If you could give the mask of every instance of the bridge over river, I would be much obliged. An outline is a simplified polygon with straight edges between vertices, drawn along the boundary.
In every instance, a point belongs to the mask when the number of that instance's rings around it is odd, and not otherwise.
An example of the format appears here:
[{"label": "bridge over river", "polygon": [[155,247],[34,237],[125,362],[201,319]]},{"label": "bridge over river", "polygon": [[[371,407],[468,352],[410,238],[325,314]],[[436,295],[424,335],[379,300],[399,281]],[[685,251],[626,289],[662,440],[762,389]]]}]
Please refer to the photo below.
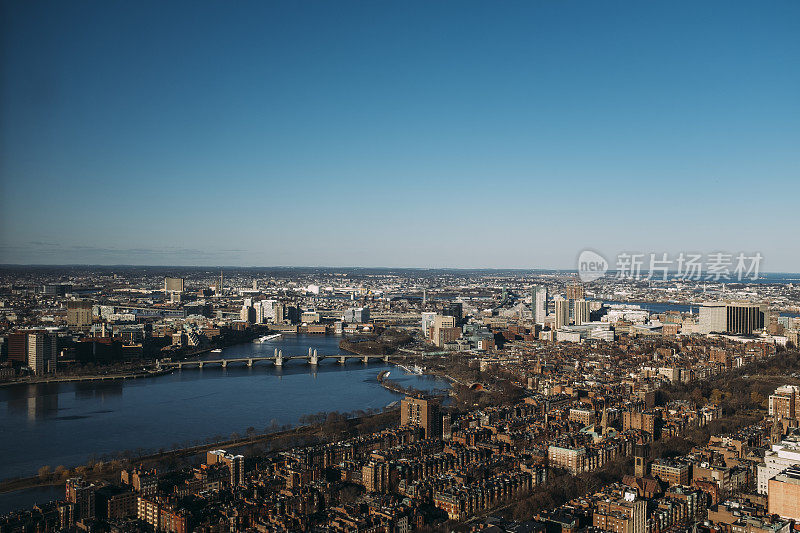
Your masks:
[{"label": "bridge over river", "polygon": [[318,354],[316,349],[309,348],[308,355],[284,356],[281,349],[276,348],[272,356],[252,356],[238,357],[234,356],[217,359],[171,361],[159,361],[157,366],[161,369],[168,368],[198,367],[203,368],[204,366],[217,365],[224,368],[232,364],[243,364],[250,367],[259,362],[266,361],[271,362],[277,367],[282,367],[284,363],[293,360],[300,360],[315,366],[325,359],[336,359],[338,363],[344,365],[348,359],[360,360],[365,364],[372,360],[387,362],[391,359],[400,359],[417,358],[412,355],[370,355],[348,354],[328,355]]}]

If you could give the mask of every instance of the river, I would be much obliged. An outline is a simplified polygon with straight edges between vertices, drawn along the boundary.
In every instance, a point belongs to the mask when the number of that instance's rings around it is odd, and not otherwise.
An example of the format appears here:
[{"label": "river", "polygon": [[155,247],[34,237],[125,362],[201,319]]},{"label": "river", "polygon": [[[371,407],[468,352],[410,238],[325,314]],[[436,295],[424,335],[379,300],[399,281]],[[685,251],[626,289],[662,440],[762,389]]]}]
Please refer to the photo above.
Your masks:
[{"label": "river", "polygon": [[[198,443],[212,437],[227,438],[234,432],[244,435],[249,426],[261,431],[274,425],[297,424],[301,415],[327,411],[351,411],[371,408],[379,410],[402,396],[382,388],[375,378],[382,369],[392,369],[391,379],[404,385],[426,390],[447,388],[447,382],[430,376],[408,375],[399,368],[379,362],[348,361],[344,366],[329,358],[315,368],[299,360],[285,362],[281,369],[266,361],[249,368],[245,366],[186,368],[167,375],[145,379],[24,385],[0,388],[0,424],[4,435],[0,442],[0,479],[34,475],[41,466],[73,466],[85,463],[90,456],[101,457],[125,450],[155,450]],[[208,354],[204,358],[230,358],[251,355],[271,355],[276,346],[286,355],[307,355],[309,346],[326,355],[343,353],[338,347],[339,337],[324,336],[288,335],[262,344],[243,344],[227,348],[222,353]],[[48,499],[52,491],[40,489],[0,495],[0,512]]]}]

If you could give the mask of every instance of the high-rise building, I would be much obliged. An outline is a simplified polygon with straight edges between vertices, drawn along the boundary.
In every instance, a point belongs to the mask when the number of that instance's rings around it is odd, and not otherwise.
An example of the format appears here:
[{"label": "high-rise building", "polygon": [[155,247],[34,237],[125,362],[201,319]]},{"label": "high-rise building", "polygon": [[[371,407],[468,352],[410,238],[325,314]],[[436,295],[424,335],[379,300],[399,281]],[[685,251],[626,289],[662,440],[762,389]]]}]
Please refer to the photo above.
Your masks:
[{"label": "high-rise building", "polygon": [[569,314],[568,301],[558,294],[554,299],[555,308],[554,313],[554,329],[557,330],[569,323]]},{"label": "high-rise building", "polygon": [[95,518],[95,492],[96,486],[85,481],[81,477],[67,479],[66,485],[66,497],[67,501],[75,505],[74,519],[84,519]]},{"label": "high-rise building", "polygon": [[342,319],[345,323],[352,324],[362,324],[370,322],[370,317],[369,308],[360,307],[358,308],[350,308],[346,310],[343,315]]},{"label": "high-rise building", "polygon": [[285,316],[285,305],[275,300],[261,300],[254,304],[256,311],[255,323],[283,323]]},{"label": "high-rise building", "polygon": [[224,272],[220,271],[220,275],[218,280],[215,284],[215,295],[218,296],[222,296],[223,294],[224,282],[223,273]]},{"label": "high-rise building", "polygon": [[13,332],[8,335],[8,348],[7,352],[8,360],[22,365],[27,364],[28,356],[28,332],[23,331],[19,332]]},{"label": "high-rise building", "polygon": [[436,314],[435,312],[423,312],[421,316],[421,325],[424,337],[429,339],[430,335],[430,329],[433,325],[435,320]]},{"label": "high-rise building", "polygon": [[[583,286],[578,283],[573,283],[568,285],[566,291],[567,295],[568,317],[567,324],[581,324],[586,321],[588,321],[588,307],[584,317],[583,313],[583,306],[580,311],[577,309],[579,301],[585,301],[585,291]],[[578,316],[580,312],[582,316]]]},{"label": "high-rise building", "polygon": [[184,278],[164,277],[164,291],[166,295],[172,292],[183,292],[185,282]]},{"label": "high-rise building", "polygon": [[44,295],[49,296],[64,296],[68,293],[72,292],[73,288],[72,284],[64,283],[57,283],[53,284],[47,284],[42,287],[41,291]]},{"label": "high-rise building", "polygon": [[452,437],[452,420],[450,414],[443,414],[442,417],[442,438],[445,440],[450,440]]},{"label": "high-rise building", "polygon": [[745,302],[714,302],[702,305],[699,309],[699,332],[706,334],[714,332],[747,335],[751,335],[754,331],[765,328],[765,316],[769,317],[769,308],[764,304]]},{"label": "high-rise building", "polygon": [[28,366],[33,370],[36,375],[40,375],[56,371],[57,341],[57,336],[53,334],[44,332],[28,333]]},{"label": "high-rise building", "polygon": [[776,389],[773,394],[769,396],[769,415],[775,418],[794,419],[797,415],[798,394],[800,391],[800,387],[792,385],[784,385]]},{"label": "high-rise building", "polygon": [[589,314],[590,316],[589,303],[584,299],[572,300],[573,318],[572,323],[575,325],[581,325],[585,323],[590,321]]},{"label": "high-rise building", "polygon": [[456,318],[453,316],[435,315],[432,329],[430,339],[434,344],[441,347],[444,343],[453,341],[459,338],[461,330],[456,325]]},{"label": "high-rise building", "polygon": [[240,312],[240,320],[248,322],[253,324],[256,320],[256,309],[251,305],[251,301],[247,301],[250,299],[246,299],[244,303]]},{"label": "high-rise building", "polygon": [[734,334],[751,335],[756,330],[764,328],[765,324],[764,316],[768,314],[768,307],[761,304],[745,302],[734,302],[726,306],[727,317],[727,331]]},{"label": "high-rise building", "polygon": [[80,329],[88,328],[92,323],[92,311],[93,305],[91,301],[86,300],[68,301],[67,304],[67,324],[69,328]]},{"label": "high-rise building", "polygon": [[699,307],[699,328],[702,333],[707,334],[713,332],[725,332],[727,327],[726,322],[726,307],[724,303],[710,303]]},{"label": "high-rise building", "polygon": [[534,322],[538,324],[543,324],[547,315],[547,300],[548,296],[546,287],[537,285],[532,287],[530,291],[531,293],[531,304]]},{"label": "high-rise building", "polygon": [[230,477],[230,486],[235,487],[244,482],[244,455],[239,455],[229,454],[224,450],[218,449],[218,450],[207,451],[206,462],[208,465],[220,463],[228,466]]},{"label": "high-rise building", "polygon": [[582,284],[577,283],[572,283],[566,287],[567,300],[578,300],[585,299],[585,290]]},{"label": "high-rise building", "polygon": [[425,438],[441,438],[441,418],[438,405],[434,401],[410,397],[406,397],[401,402],[401,427],[414,426],[423,428],[425,434]]},{"label": "high-rise building", "polygon": [[442,315],[447,316],[451,316],[455,318],[455,323],[458,324],[463,318],[463,304],[460,302],[452,302],[445,305],[442,311]]}]

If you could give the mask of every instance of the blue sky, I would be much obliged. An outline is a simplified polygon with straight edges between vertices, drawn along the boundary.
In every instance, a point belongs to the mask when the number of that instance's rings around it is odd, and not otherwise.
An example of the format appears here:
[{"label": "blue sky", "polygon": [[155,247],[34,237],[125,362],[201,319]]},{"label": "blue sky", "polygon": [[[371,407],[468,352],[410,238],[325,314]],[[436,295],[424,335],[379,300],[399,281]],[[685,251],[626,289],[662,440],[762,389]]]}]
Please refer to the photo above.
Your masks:
[{"label": "blue sky", "polygon": [[800,60],[800,2],[467,1],[75,2],[3,1],[0,63],[0,263],[50,263],[571,268],[579,251],[588,247],[611,256],[622,250],[650,252],[762,252],[765,271],[800,271]]}]

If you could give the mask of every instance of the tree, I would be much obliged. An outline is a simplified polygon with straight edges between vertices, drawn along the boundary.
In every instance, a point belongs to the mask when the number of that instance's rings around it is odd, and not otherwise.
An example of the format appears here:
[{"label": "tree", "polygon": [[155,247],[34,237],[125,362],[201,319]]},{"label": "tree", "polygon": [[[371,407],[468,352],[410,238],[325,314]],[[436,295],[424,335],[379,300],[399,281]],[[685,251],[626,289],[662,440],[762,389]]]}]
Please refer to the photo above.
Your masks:
[{"label": "tree", "polygon": [[55,478],[60,479],[62,479],[68,476],[69,472],[69,470],[63,465],[59,465],[54,469],[54,474]]},{"label": "tree", "polygon": [[716,388],[712,390],[710,397],[710,401],[713,403],[717,404],[721,403],[724,399],[726,395],[723,391],[720,390]]},{"label": "tree", "polygon": [[767,399],[756,390],[753,390],[750,394],[750,399],[752,403],[761,406],[765,401]]},{"label": "tree", "polygon": [[40,479],[40,480],[44,481],[48,480],[51,476],[51,467],[48,465],[44,465],[38,469],[38,475]]}]

